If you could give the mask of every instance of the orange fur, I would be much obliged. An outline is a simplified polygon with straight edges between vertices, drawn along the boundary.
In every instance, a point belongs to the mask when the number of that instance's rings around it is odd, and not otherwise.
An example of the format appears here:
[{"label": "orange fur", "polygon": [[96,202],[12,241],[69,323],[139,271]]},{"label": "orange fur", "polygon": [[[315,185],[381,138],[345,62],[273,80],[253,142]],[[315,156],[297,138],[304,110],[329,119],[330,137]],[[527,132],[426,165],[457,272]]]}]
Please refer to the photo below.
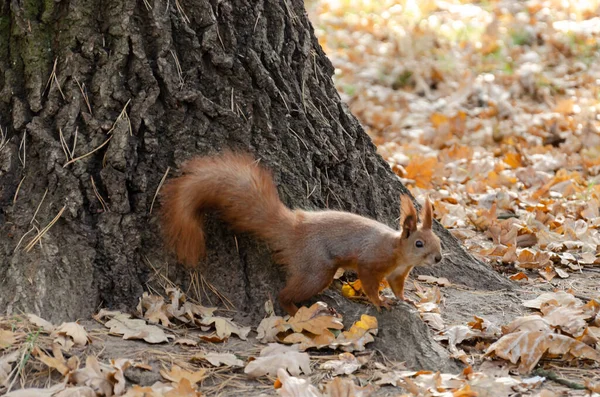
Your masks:
[{"label": "orange fur", "polygon": [[[378,285],[383,278],[393,276],[394,291],[402,292],[405,278],[414,266],[435,264],[441,260],[441,250],[439,240],[431,230],[432,218],[431,204],[427,200],[423,214],[423,225],[419,228],[417,224],[417,213],[411,201],[405,196],[401,197],[401,233],[371,219],[345,212],[289,210],[280,200],[271,173],[260,165],[249,154],[226,152],[218,155],[201,157],[190,160],[183,168],[183,175],[166,183],[161,192],[163,203],[162,217],[163,232],[167,245],[175,251],[178,260],[189,266],[194,266],[206,252],[202,216],[208,210],[215,210],[236,231],[249,232],[268,243],[274,254],[275,261],[286,266],[288,271],[287,284],[279,294],[280,305],[291,315],[297,311],[296,304],[317,294],[330,284],[338,268],[353,269],[357,271],[369,300],[378,307],[388,305],[379,298]],[[421,242],[422,247],[415,247],[416,240]],[[397,297],[403,299],[401,292]]]}]

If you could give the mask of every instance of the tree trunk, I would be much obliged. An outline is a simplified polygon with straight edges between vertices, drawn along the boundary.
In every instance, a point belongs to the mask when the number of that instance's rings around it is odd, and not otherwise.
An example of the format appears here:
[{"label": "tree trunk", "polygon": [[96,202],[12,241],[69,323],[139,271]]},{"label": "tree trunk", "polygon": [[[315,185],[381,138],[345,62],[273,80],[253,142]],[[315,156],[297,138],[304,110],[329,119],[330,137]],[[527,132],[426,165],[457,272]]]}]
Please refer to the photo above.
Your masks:
[{"label": "tree trunk", "polygon": [[[154,197],[168,168],[173,176],[184,159],[226,148],[240,148],[251,151],[273,170],[283,199],[291,207],[341,209],[369,216],[395,227],[400,193],[407,193],[336,92],[331,79],[334,70],[317,41],[301,0],[45,1],[2,1],[0,34],[0,124],[4,138],[0,155],[0,292],[0,306],[4,312],[32,311],[54,320],[87,317],[100,306],[132,308],[157,269],[186,290],[191,278],[162,247],[156,214],[161,205]],[[199,267],[200,275],[233,303],[245,322],[254,326],[262,315],[263,303],[283,285],[284,273],[272,263],[266,246],[246,236],[236,236],[214,217],[207,222],[208,257]],[[400,304],[395,311],[380,314],[380,348],[395,358],[420,367],[445,368],[451,365],[442,349],[433,341],[419,318]],[[438,226],[447,258],[433,273],[447,276],[453,282],[492,289],[508,287],[508,283],[466,253],[444,229]],[[330,291],[336,308],[350,320],[371,307],[349,302]]]}]

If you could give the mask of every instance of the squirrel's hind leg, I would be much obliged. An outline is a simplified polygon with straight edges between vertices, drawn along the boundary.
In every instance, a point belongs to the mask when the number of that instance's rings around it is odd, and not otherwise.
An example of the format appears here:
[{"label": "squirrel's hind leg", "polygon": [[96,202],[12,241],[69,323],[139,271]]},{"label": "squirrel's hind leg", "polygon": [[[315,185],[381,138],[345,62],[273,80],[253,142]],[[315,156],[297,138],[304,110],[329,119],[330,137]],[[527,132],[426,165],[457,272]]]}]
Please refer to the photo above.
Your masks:
[{"label": "squirrel's hind leg", "polygon": [[314,268],[309,271],[309,268],[304,268],[308,272],[298,272],[290,273],[285,287],[280,292],[278,297],[280,304],[284,310],[292,316],[299,310],[295,303],[305,301],[318,294],[328,287],[332,281],[337,269],[326,266],[321,266],[318,272],[314,272]]}]

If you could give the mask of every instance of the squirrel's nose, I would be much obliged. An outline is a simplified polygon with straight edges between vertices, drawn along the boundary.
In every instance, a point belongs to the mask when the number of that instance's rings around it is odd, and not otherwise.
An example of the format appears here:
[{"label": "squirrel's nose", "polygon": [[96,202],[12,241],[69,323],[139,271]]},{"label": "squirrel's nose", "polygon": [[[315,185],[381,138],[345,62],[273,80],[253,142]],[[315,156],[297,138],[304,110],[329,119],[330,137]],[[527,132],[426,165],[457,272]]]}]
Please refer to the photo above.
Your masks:
[{"label": "squirrel's nose", "polygon": [[435,260],[437,264],[438,263],[442,260],[442,258],[441,254],[439,254],[435,256]]}]

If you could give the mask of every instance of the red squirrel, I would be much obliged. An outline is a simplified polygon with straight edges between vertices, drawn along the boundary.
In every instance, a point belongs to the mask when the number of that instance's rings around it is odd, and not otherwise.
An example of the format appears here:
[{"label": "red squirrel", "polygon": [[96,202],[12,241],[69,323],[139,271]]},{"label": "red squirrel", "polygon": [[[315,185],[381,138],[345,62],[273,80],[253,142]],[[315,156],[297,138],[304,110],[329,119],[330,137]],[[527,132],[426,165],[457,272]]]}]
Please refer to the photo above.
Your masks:
[{"label": "red squirrel", "polygon": [[282,308],[293,316],[298,309],[295,303],[304,301],[326,289],[332,281],[338,268],[356,270],[368,299],[380,310],[382,306],[389,309],[389,301],[379,297],[379,284],[386,277],[397,299],[404,299],[404,282],[413,267],[434,265],[442,260],[440,240],[432,231],[432,207],[428,198],[422,210],[422,225],[417,226],[417,213],[411,200],[405,195],[401,196],[400,232],[374,220],[347,212],[326,210],[320,211],[291,210],[282,203],[270,171],[259,165],[250,154],[235,152],[225,152],[217,155],[197,157],[183,165],[183,175],[167,182],[162,188],[162,228],[167,244],[176,254],[179,261],[188,266],[195,266],[205,253],[205,239],[203,229],[203,212],[214,209],[235,231],[251,233],[268,244],[273,253],[274,260],[287,268],[287,283],[278,296]]}]

